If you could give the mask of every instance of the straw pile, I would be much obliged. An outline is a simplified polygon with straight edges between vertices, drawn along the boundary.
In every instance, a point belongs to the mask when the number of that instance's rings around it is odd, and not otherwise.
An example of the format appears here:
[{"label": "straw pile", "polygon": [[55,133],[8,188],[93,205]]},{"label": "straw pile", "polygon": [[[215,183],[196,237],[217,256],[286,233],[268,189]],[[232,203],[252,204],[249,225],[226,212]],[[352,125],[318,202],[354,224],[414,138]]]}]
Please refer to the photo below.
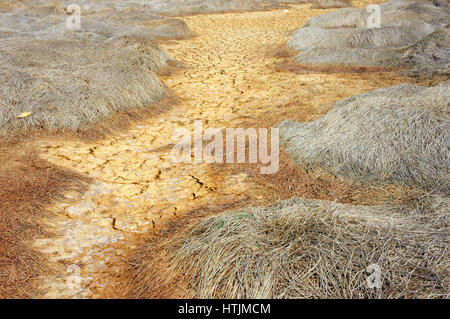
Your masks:
[{"label": "straw pile", "polygon": [[377,90],[345,99],[339,102],[323,117],[311,122],[297,123],[287,120],[280,124],[280,143],[299,165],[308,167],[319,166],[325,168],[334,174],[365,182],[400,182],[422,187],[429,190],[450,194],[450,145],[449,141],[450,123],[449,103],[450,99],[450,80],[433,87],[425,87],[407,84]]},{"label": "straw pile", "polygon": [[[160,292],[178,287],[183,289],[182,297],[207,298],[434,298],[449,296],[448,251],[449,238],[448,225],[449,200],[441,197],[423,197],[407,206],[349,206],[335,203],[294,198],[268,207],[248,208],[205,219],[182,233],[159,242],[146,244],[134,259],[136,276],[132,279],[130,297],[147,298],[158,296]],[[369,267],[379,267],[379,288],[367,284],[374,269]]]},{"label": "straw pile", "polygon": [[133,1],[121,0],[92,0],[88,1],[78,0],[58,0],[62,5],[66,6],[70,4],[77,4],[83,6],[86,10],[99,11],[108,8],[122,9],[127,8],[143,8],[151,12],[159,14],[178,15],[182,14],[203,13],[242,10],[257,10],[262,8],[260,4],[265,1],[261,0],[137,0]]},{"label": "straw pile", "polygon": [[322,65],[334,65],[382,67],[398,68],[405,69],[407,74],[418,77],[423,76],[448,76],[450,72],[450,38],[448,24],[450,20],[450,8],[442,2],[392,0],[380,5],[381,19],[380,28],[374,28],[369,24],[372,13],[365,8],[345,8],[312,18],[301,28],[297,30],[288,43],[288,48],[300,51],[296,58],[298,62],[305,64]]},{"label": "straw pile", "polygon": [[[169,55],[151,41],[157,37],[173,37],[188,36],[192,33],[184,22],[174,19],[163,19],[147,11],[135,8],[119,10],[115,9],[107,9],[100,12],[88,12],[81,17],[81,29],[69,29],[66,24],[67,15],[62,6],[58,4],[16,8],[11,11],[0,13],[0,63],[2,67],[0,71],[0,134],[4,135],[39,128],[70,130],[75,131],[107,118],[117,112],[149,107],[167,96],[167,90],[159,79],[155,72],[176,63]],[[162,110],[154,107],[154,114]],[[19,117],[23,114],[29,114],[25,117]]]}]

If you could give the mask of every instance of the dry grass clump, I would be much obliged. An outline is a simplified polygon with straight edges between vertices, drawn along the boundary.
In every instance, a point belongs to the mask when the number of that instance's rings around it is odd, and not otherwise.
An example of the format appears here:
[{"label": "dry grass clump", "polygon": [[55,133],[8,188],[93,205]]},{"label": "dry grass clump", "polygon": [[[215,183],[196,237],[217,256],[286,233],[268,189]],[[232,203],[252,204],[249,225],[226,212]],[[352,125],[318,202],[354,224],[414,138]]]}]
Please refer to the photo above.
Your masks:
[{"label": "dry grass clump", "polygon": [[442,28],[435,31],[409,47],[399,50],[405,64],[409,66],[405,74],[415,77],[435,77],[440,76],[449,78],[450,72],[450,28]]},{"label": "dry grass clump", "polygon": [[303,27],[325,28],[323,29],[342,28],[361,28],[367,26],[367,18],[369,14],[366,12],[365,8],[343,8],[338,10],[326,13],[321,15],[315,16],[309,19]]},{"label": "dry grass clump", "polygon": [[449,5],[448,0],[395,0],[391,0],[387,2],[407,3],[405,4],[412,3],[418,3],[422,4],[431,5],[438,7],[449,7]]},{"label": "dry grass clump", "polygon": [[88,32],[98,29],[100,34],[105,33],[108,37],[126,35],[131,35],[149,38],[157,37],[162,38],[171,38],[175,37],[179,38],[193,36],[192,32],[183,20],[171,18],[165,18],[155,15],[149,8],[143,7],[137,8],[130,8],[119,10],[110,8],[99,11],[88,12],[83,15],[81,31]]},{"label": "dry grass clump", "polygon": [[382,15],[382,25],[387,26],[392,26],[412,28],[418,30],[422,31],[423,34],[428,34],[434,31],[440,25],[435,25],[431,24],[429,20],[426,16],[422,15],[412,12],[406,11],[395,10],[393,11],[389,11]]},{"label": "dry grass clump", "polygon": [[427,34],[425,30],[402,27],[387,26],[382,28],[361,28],[348,30],[346,29],[335,29],[337,30],[306,27],[299,29],[295,32],[288,43],[289,47],[296,50],[312,50],[322,48],[346,48],[350,49],[355,48],[373,49],[382,48],[395,48],[409,45],[414,43]]},{"label": "dry grass clump", "polygon": [[[91,0],[86,2],[79,2],[86,10],[97,11],[107,8],[123,9],[124,8],[143,8],[147,9],[151,12],[159,14],[176,15],[198,13],[205,13],[240,10],[255,10],[262,9],[260,4],[266,0],[138,0],[134,1],[120,0]],[[71,0],[58,0],[66,6],[72,3],[77,3],[77,1]]]},{"label": "dry grass clump", "polygon": [[[131,283],[130,297],[146,298],[160,291],[168,291],[176,287],[185,294],[180,297],[209,298],[432,298],[449,297],[448,252],[449,239],[448,224],[449,200],[438,196],[422,198],[408,207],[400,206],[349,206],[335,203],[294,198],[268,207],[248,208],[205,219],[187,230],[154,245],[147,244],[134,259],[138,263],[135,267],[136,274]],[[381,268],[381,289],[369,288],[367,280],[371,273],[366,270],[373,263]]]},{"label": "dry grass clump", "polygon": [[180,0],[152,0],[148,1],[148,5],[153,11],[158,13],[173,14],[205,13],[215,12],[242,10],[258,10],[262,9],[260,3],[263,1],[253,0]]},{"label": "dry grass clump", "polygon": [[[91,123],[108,117],[116,112],[132,108],[143,108],[155,103],[165,96],[167,90],[153,71],[164,67],[169,59],[168,55],[148,40],[137,38],[119,38],[110,42],[100,43],[59,40],[43,40],[15,38],[0,40],[0,62],[3,67],[0,71],[0,133],[5,134],[36,128],[43,128],[69,130],[76,130]],[[17,118],[22,112],[33,112],[27,118]]]},{"label": "dry grass clump", "polygon": [[[450,10],[439,3],[421,1],[415,2],[409,1],[393,0],[381,5],[381,28],[368,28],[369,12],[364,8],[346,8],[311,18],[305,25],[294,33],[288,44],[289,49],[301,50],[295,59],[298,63],[316,65],[326,65],[341,64],[345,66],[360,66],[398,68],[406,69],[408,75],[416,77],[427,76],[427,77],[446,76],[450,74],[449,63],[449,39],[447,26],[450,19]],[[426,52],[422,47],[427,47],[431,52]]]},{"label": "dry grass clump", "polygon": [[[119,10],[111,9],[87,13],[81,17],[81,30],[70,30],[66,25],[67,14],[58,3],[54,5],[33,6],[17,9],[5,14],[0,13],[0,78],[0,134],[4,135],[39,128],[79,131],[91,123],[107,119],[117,112],[137,109],[150,108],[156,113],[161,111],[156,103],[166,97],[168,92],[156,73],[177,63],[152,41],[155,37],[172,37],[187,36],[192,34],[184,22],[174,19],[161,19],[148,11],[132,8]],[[28,117],[18,118],[21,113],[28,113]]]},{"label": "dry grass clump", "polygon": [[446,81],[433,87],[424,87],[407,84],[377,90],[345,99],[339,102],[323,117],[312,122],[296,123],[289,120],[280,124],[280,143],[299,165],[307,167],[321,166],[334,174],[361,181],[403,182],[422,187],[429,190],[450,194],[450,146],[449,142],[450,122],[449,104],[450,98],[450,82]]},{"label": "dry grass clump", "polygon": [[449,21],[450,8],[448,6],[438,5],[435,4],[431,1],[427,3],[421,2],[416,2],[410,1],[410,3],[404,6],[400,6],[399,9],[400,10],[417,13],[424,17],[429,22],[436,25],[443,26],[448,25]]},{"label": "dry grass clump", "polygon": [[[380,4],[381,16],[381,25],[398,25],[411,20],[415,23],[423,21],[434,24],[438,27],[445,26],[449,13],[447,7],[438,3],[436,5],[431,1],[411,0],[407,1],[401,0],[391,0]],[[306,27],[325,28],[363,28],[367,27],[367,23],[368,17],[372,14],[365,8],[342,8],[342,9],[330,12],[310,18],[304,26]]]},{"label": "dry grass clump", "polygon": [[69,29],[66,25],[66,20],[68,17],[67,10],[57,2],[55,5],[47,4],[40,6],[32,6],[13,10],[7,14],[2,14],[0,21],[0,29],[4,32],[12,32],[11,36],[24,36],[42,39],[55,39],[92,40],[99,41],[126,35],[152,39],[156,37],[184,37],[191,36],[192,32],[184,21],[178,19],[168,18],[163,18],[156,15],[146,7],[130,8],[122,9],[106,8],[100,11],[94,11],[82,10],[81,18],[80,22],[81,28],[74,30]]}]

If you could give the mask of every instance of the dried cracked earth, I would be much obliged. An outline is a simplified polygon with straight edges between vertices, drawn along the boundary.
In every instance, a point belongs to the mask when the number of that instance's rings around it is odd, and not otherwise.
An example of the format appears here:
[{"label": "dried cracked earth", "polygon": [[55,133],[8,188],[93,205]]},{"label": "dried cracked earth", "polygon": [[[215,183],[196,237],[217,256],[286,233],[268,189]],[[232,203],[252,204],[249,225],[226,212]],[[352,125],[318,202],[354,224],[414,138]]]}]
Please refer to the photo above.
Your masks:
[{"label": "dried cracked earth", "polygon": [[[74,298],[120,297],[118,286],[128,258],[134,254],[142,241],[151,235],[156,236],[167,222],[211,204],[244,203],[252,204],[265,203],[266,199],[257,189],[254,178],[225,166],[221,169],[212,169],[206,164],[177,164],[172,161],[173,131],[182,127],[192,130],[194,119],[202,120],[204,129],[211,127],[239,127],[251,125],[255,127],[269,127],[287,118],[299,120],[311,120],[324,114],[324,107],[337,100],[384,86],[400,83],[402,79],[389,72],[367,73],[313,73],[298,74],[281,70],[276,67],[280,60],[270,55],[270,49],[278,47],[288,40],[290,32],[305,23],[311,16],[322,14],[328,10],[311,10],[308,4],[292,6],[288,11],[281,9],[262,12],[249,12],[186,16],[182,17],[197,36],[191,39],[162,42],[161,46],[187,67],[163,78],[165,84],[179,97],[179,102],[169,111],[157,117],[144,120],[127,130],[95,142],[86,142],[55,137],[42,138],[37,143],[40,156],[47,161],[90,177],[92,181],[86,193],[65,193],[65,199],[54,203],[47,209],[54,214],[42,221],[54,236],[38,238],[31,244],[45,255],[52,272],[39,280],[45,298]],[[77,273],[82,277],[79,284],[70,284]]]}]

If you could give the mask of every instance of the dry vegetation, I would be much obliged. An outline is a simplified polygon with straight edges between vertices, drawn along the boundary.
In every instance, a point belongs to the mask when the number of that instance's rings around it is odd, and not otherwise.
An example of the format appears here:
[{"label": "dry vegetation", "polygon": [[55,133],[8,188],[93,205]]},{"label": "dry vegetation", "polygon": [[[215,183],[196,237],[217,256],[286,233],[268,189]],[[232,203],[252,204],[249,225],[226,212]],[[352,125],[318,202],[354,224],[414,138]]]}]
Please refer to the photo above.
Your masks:
[{"label": "dry vegetation", "polygon": [[58,199],[67,191],[83,191],[88,179],[68,170],[56,167],[39,158],[34,152],[29,142],[21,142],[16,140],[1,144],[0,149],[2,156],[2,163],[0,170],[0,298],[26,298],[35,297],[38,291],[34,281],[39,275],[50,271],[41,255],[29,246],[28,242],[46,231],[38,223],[39,218],[46,214],[44,208],[52,200]]},{"label": "dry vegetation", "polygon": [[314,9],[323,9],[336,8],[340,8],[352,6],[352,1],[350,0],[285,0],[287,1],[281,0],[282,1],[277,1],[284,4],[294,4],[307,3],[311,3],[311,8]]},{"label": "dry vegetation", "polygon": [[301,51],[296,58],[297,62],[306,64],[319,65],[341,64],[349,66],[391,67],[407,69],[406,74],[418,77],[449,76],[449,33],[448,24],[450,20],[450,10],[444,1],[433,2],[429,1],[410,1],[392,0],[381,5],[381,28],[368,28],[368,21],[370,13],[364,8],[345,8],[311,18],[304,26],[296,31],[288,44],[289,48]]},{"label": "dry vegetation", "polygon": [[334,173],[353,179],[365,181],[393,181],[411,183],[429,190],[450,194],[449,186],[450,172],[448,133],[450,129],[450,119],[448,110],[450,98],[450,82],[444,82],[431,88],[406,84],[378,90],[346,99],[338,103],[323,117],[312,122],[300,123],[285,121],[280,126],[280,143],[302,167],[319,165]]},{"label": "dry vegetation", "polygon": [[[277,56],[288,60],[295,55],[297,64],[289,64],[293,71],[322,73],[339,72],[380,74],[386,68],[400,68],[417,79],[429,77],[448,80],[431,87],[405,84],[350,97],[339,102],[324,116],[309,122],[298,123],[288,120],[280,125],[283,164],[279,173],[256,185],[268,206],[244,208],[249,202],[199,209],[171,222],[161,236],[148,240],[130,262],[128,297],[136,298],[175,297],[212,298],[449,298],[449,243],[450,143],[449,27],[450,9],[445,0],[392,0],[382,5],[382,28],[367,29],[368,12],[363,8],[345,8],[314,17],[294,33],[287,46],[278,51]],[[350,1],[330,0],[299,1],[227,0],[193,0],[91,1],[83,7],[82,29],[70,31],[65,24],[68,15],[65,6],[78,1],[22,1],[1,0],[0,8],[0,150],[3,154],[0,172],[0,298],[36,297],[41,294],[36,285],[36,278],[51,271],[42,256],[30,247],[29,241],[47,231],[36,221],[46,213],[44,207],[68,191],[83,192],[88,179],[71,171],[50,164],[36,155],[31,135],[70,132],[67,136],[93,139],[102,137],[139,120],[143,116],[155,116],[168,109],[174,100],[159,76],[181,66],[156,44],[163,39],[180,39],[195,36],[184,21],[169,16],[174,15],[287,7],[287,3],[313,2],[312,8],[338,8],[350,5]],[[383,289],[370,289],[367,285],[367,266],[378,264],[382,270]],[[243,169],[251,179],[256,173],[252,166]]]},{"label": "dry vegetation", "polygon": [[[236,210],[194,222],[182,219],[169,226],[173,230],[157,240],[149,241],[131,261],[133,276],[128,295],[135,298],[174,297],[207,298],[447,298],[449,293],[448,215],[449,155],[448,83],[444,82],[432,88],[404,85],[375,91],[343,100],[323,117],[312,122],[295,124],[289,121],[281,125],[281,143],[301,167],[282,167],[278,175],[267,177],[275,188],[260,192],[270,199],[275,194],[308,198],[321,198],[325,201],[292,198],[272,206]],[[366,268],[372,264],[380,265],[383,275],[383,289],[369,289],[366,282],[368,275]],[[352,186],[323,172],[304,169],[319,164],[333,173],[344,175]],[[388,187],[379,182],[402,182],[422,188],[400,190],[399,185]],[[342,202],[358,202],[358,206],[336,204],[336,200]],[[443,194],[437,195],[427,194],[423,188]],[[365,184],[366,192],[360,192],[364,188],[355,181]]]},{"label": "dry vegetation", "polygon": [[[73,31],[65,26],[66,13],[58,6],[40,6],[14,10],[14,12],[1,14],[0,30],[9,30],[0,40],[0,62],[3,66],[0,72],[0,133],[4,135],[39,128],[67,130],[77,131],[94,122],[108,118],[117,112],[149,107],[167,96],[167,90],[158,77],[156,72],[176,63],[151,40],[156,36],[186,36],[191,34],[186,25],[173,19],[168,20],[129,9],[123,13],[111,9],[83,17],[83,28],[79,31]],[[17,116],[31,111],[29,116],[21,119]]]},{"label": "dry vegetation", "polygon": [[29,242],[45,232],[37,220],[46,215],[44,207],[70,190],[82,192],[88,179],[73,172],[52,165],[37,157],[31,135],[41,135],[57,130],[57,135],[63,131],[76,132],[76,136],[89,139],[102,137],[113,129],[122,128],[145,116],[153,116],[167,109],[173,101],[171,95],[156,75],[177,66],[176,62],[152,41],[159,38],[192,36],[192,32],[182,20],[162,18],[148,11],[136,9],[106,9],[99,12],[84,12],[81,30],[71,30],[65,25],[68,14],[58,1],[0,1],[0,7],[0,132],[0,148],[3,153],[0,170],[0,298],[35,297],[38,292],[35,281],[39,275],[50,272],[41,255],[31,248]]},{"label": "dry vegetation", "polygon": [[[408,207],[396,206],[348,206],[329,202],[304,200],[295,198],[268,207],[244,209],[205,219],[174,238],[170,237],[155,244],[144,246],[135,258],[139,266],[137,274],[133,279],[130,293],[132,297],[146,298],[152,297],[152,293],[168,291],[174,287],[185,297],[202,298],[414,298],[445,297],[448,293],[448,207],[448,200],[438,196],[419,199]],[[378,263],[382,270],[383,289],[370,289],[367,284],[367,266]],[[159,256],[152,259],[147,256]]]},{"label": "dry vegetation", "polygon": [[[131,4],[126,1],[104,0],[92,0],[83,6],[92,10],[102,10],[106,8],[114,8],[121,9],[129,6],[143,8],[157,14],[170,15],[175,15],[213,13],[237,11],[263,10],[267,8],[285,7],[289,4],[308,3],[313,3],[312,7],[317,8],[339,8],[349,6],[350,0],[147,0],[133,1]],[[78,2],[75,0],[59,0],[60,3],[67,5]]]},{"label": "dry vegetation", "polygon": [[[134,8],[141,8],[150,12],[158,14],[175,15],[197,13],[205,13],[229,11],[240,10],[253,10],[262,9],[261,4],[265,1],[261,0],[147,0],[129,1],[123,0],[119,1],[113,0],[93,0],[86,4],[79,2],[86,8],[90,10],[102,10],[106,8],[112,8],[121,9],[129,7]],[[58,0],[64,5],[68,5],[72,3],[76,3],[79,1],[65,0]]]},{"label": "dry vegetation", "polygon": [[[175,297],[206,298],[449,298],[448,247],[450,236],[448,225],[450,172],[449,118],[450,82],[444,81],[430,87],[407,84],[377,90],[339,101],[325,116],[310,122],[296,123],[287,120],[280,125],[281,145],[298,166],[282,166],[278,174],[268,177],[263,186],[272,185],[271,189],[259,190],[269,202],[275,200],[272,194],[280,194],[278,200],[298,196],[274,205],[234,210],[208,218],[200,214],[200,221],[178,220],[168,226],[169,231],[157,240],[148,241],[131,261],[133,277],[129,289],[129,295],[134,298]],[[448,79],[449,47],[448,23],[449,11],[445,1],[394,1],[382,4],[382,28],[368,29],[366,9],[354,8],[343,9],[312,18],[305,26],[294,33],[287,48],[278,48],[274,54],[279,58],[290,58],[298,51],[297,61],[303,63],[294,71],[315,72],[371,72],[378,74],[389,68],[406,68],[406,74],[419,78],[431,77]],[[367,266],[378,264],[382,271],[383,285],[381,289],[370,289],[367,284]],[[352,206],[335,202],[356,203]],[[382,195],[387,189],[391,196]],[[245,170],[251,176],[252,168]],[[368,191],[363,193],[364,184]]]}]

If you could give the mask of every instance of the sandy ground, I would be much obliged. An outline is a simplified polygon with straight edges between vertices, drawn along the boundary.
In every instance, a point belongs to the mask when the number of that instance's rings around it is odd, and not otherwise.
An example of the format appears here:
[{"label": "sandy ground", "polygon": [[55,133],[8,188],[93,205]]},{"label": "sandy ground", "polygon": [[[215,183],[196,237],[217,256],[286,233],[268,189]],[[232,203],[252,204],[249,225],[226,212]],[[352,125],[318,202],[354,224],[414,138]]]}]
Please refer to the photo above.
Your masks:
[{"label": "sandy ground", "polygon": [[[94,143],[51,137],[37,141],[41,157],[52,163],[88,176],[94,180],[85,194],[67,193],[65,199],[48,208],[55,216],[42,221],[55,236],[48,238],[38,238],[32,244],[48,258],[50,267],[57,270],[41,279],[41,287],[47,292],[43,297],[69,298],[74,297],[122,297],[106,293],[117,285],[127,260],[136,250],[144,238],[157,234],[167,221],[214,203],[223,204],[245,201],[250,204],[264,203],[264,198],[254,189],[254,181],[245,174],[226,169],[213,170],[205,164],[176,164],[171,161],[172,134],[175,129],[186,126],[191,131],[194,119],[202,119],[204,127],[239,127],[250,121],[257,127],[267,127],[286,118],[309,120],[322,115],[324,107],[334,101],[380,87],[399,83],[403,80],[390,73],[315,73],[299,74],[277,71],[274,65],[280,61],[268,54],[269,49],[281,45],[289,39],[289,32],[302,25],[309,17],[327,12],[327,10],[309,10],[310,4],[293,6],[287,13],[284,9],[274,11],[187,16],[182,17],[198,36],[187,40],[166,42],[161,45],[175,58],[189,67],[164,78],[164,82],[180,98],[180,102],[162,116],[144,121],[126,131]],[[77,283],[77,272],[81,277],[81,282]]]}]

